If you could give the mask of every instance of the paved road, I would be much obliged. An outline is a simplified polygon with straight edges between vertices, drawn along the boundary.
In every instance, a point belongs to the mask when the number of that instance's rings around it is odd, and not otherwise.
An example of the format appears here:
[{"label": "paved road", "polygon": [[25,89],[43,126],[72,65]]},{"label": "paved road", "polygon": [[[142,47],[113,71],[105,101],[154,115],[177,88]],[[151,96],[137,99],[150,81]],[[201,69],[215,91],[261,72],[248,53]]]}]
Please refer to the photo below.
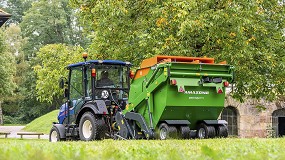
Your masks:
[{"label": "paved road", "polygon": [[[22,129],[26,126],[0,126],[0,132],[10,132],[12,133],[8,135],[8,138],[20,138],[20,135],[17,135],[17,132],[23,132]],[[24,135],[23,138],[26,139],[36,139],[39,137],[36,135]],[[48,139],[48,135],[41,135],[40,138],[43,139]],[[0,135],[1,139],[3,137],[4,139],[5,135]]]}]

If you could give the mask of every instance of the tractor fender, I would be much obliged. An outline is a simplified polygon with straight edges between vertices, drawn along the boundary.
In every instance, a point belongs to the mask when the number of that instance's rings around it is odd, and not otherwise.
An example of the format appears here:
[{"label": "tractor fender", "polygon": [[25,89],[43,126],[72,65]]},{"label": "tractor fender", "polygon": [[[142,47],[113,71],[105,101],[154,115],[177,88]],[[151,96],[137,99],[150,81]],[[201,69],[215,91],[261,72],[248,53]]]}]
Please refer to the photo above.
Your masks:
[{"label": "tractor fender", "polygon": [[61,138],[66,138],[65,130],[65,126],[62,124],[53,124],[54,127],[58,129],[60,137]]},{"label": "tractor fender", "polygon": [[106,104],[104,100],[94,100],[96,101],[88,102],[85,104],[83,106],[78,113],[77,116],[76,120],[77,124],[78,124],[81,117],[84,113],[90,111],[94,113],[95,115],[98,114],[109,114],[107,109]]}]

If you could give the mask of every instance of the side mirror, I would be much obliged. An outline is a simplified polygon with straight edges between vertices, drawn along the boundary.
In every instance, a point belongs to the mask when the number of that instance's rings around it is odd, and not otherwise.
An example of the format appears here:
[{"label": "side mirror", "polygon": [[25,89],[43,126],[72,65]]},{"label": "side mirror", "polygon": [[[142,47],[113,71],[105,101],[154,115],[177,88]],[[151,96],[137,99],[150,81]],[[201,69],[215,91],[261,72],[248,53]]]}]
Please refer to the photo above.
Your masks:
[{"label": "side mirror", "polygon": [[62,90],[64,87],[64,85],[65,83],[63,78],[61,78],[59,84],[59,86]]},{"label": "side mirror", "polygon": [[64,98],[68,98],[69,91],[66,87],[64,90]]}]

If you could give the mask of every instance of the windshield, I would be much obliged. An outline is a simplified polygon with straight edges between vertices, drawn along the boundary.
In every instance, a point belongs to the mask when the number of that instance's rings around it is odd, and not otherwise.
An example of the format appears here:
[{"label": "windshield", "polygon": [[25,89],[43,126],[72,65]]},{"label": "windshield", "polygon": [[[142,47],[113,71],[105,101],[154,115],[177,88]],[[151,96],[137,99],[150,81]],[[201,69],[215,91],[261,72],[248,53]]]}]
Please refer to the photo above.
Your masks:
[{"label": "windshield", "polygon": [[104,65],[100,66],[97,66],[96,73],[96,87],[99,88],[110,88],[127,89],[128,87],[128,74],[127,67],[123,66],[115,65]]}]

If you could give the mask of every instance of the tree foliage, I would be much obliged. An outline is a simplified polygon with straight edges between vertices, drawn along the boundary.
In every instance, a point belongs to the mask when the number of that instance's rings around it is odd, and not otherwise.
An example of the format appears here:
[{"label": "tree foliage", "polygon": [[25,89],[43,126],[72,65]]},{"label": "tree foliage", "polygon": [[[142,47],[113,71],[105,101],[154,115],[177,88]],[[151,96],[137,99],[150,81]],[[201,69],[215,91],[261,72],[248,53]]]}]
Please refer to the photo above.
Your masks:
[{"label": "tree foliage", "polygon": [[74,45],[83,45],[84,38],[82,38],[80,29],[77,25],[77,20],[74,15],[75,11],[71,9],[68,5],[68,0],[50,0],[48,1],[44,0],[40,0],[33,3],[31,8],[26,12],[20,25],[22,29],[23,36],[28,38],[28,42],[25,46],[25,51],[29,57],[35,57],[36,55],[35,53],[43,46],[47,44],[51,44],[62,43]]},{"label": "tree foliage", "polygon": [[3,98],[8,95],[13,93],[14,87],[15,89],[15,84],[13,80],[13,76],[15,72],[14,62],[14,58],[10,52],[7,52],[6,44],[4,35],[1,29],[0,31],[0,65],[0,85],[0,101],[3,101]]},{"label": "tree foliage", "polygon": [[81,54],[84,50],[80,47],[70,47],[66,45],[62,44],[54,44],[52,45],[46,45],[45,47],[41,48],[39,52],[37,54],[37,58],[36,60],[41,63],[40,64],[34,67],[34,71],[36,72],[37,76],[36,88],[38,97],[40,101],[52,102],[54,99],[62,97],[63,93],[63,92],[59,87],[59,79],[63,77],[67,77],[67,73],[66,66],[70,64],[75,63],[81,60],[82,58]]},{"label": "tree foliage", "polygon": [[271,101],[284,93],[285,76],[284,69],[284,33],[285,23],[284,19],[285,7],[285,3],[277,0],[261,1],[247,1],[243,0],[233,1],[228,0],[214,1],[205,0],[193,1],[150,0],[126,1],[95,0],[91,1],[75,0],[71,0],[71,5],[75,8],[81,9],[79,15],[84,29],[88,35],[92,38],[92,43],[90,46],[90,52],[96,54],[98,59],[103,59],[107,58],[128,60],[132,62],[136,65],[144,58],[158,54],[192,56],[203,56],[214,57],[218,61],[226,60],[229,64],[234,65],[236,69],[236,80],[234,96],[241,100],[247,96],[254,98],[265,98]]}]

